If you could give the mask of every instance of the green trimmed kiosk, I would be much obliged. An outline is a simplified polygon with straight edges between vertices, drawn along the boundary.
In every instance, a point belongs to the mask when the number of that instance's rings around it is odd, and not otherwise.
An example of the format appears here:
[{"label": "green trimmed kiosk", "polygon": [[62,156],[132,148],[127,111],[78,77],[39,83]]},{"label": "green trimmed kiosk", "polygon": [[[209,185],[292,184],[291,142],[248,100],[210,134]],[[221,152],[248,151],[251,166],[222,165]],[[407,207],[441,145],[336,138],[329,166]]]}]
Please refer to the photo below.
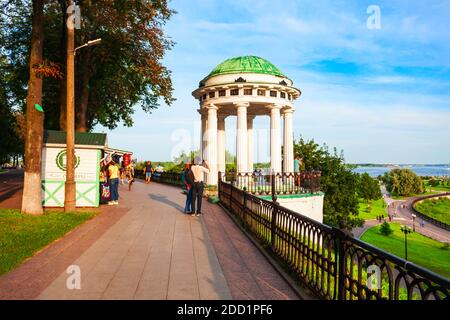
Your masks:
[{"label": "green trimmed kiosk", "polygon": [[[104,153],[107,146],[107,135],[103,133],[92,133],[76,132],[75,137],[75,157],[76,207],[99,207],[99,185],[100,161]],[[57,131],[49,130],[44,132],[44,143],[42,153],[42,198],[44,207],[64,207],[64,189],[66,174],[66,133],[62,131]]]}]

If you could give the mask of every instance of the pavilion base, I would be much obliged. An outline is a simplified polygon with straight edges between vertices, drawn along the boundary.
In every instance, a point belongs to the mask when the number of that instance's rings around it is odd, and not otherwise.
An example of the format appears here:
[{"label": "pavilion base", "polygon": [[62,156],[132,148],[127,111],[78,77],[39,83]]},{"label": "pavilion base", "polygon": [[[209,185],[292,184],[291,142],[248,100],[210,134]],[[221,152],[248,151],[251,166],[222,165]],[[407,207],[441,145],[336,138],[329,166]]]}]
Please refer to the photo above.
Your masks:
[{"label": "pavilion base", "polygon": [[[323,207],[324,193],[322,192],[312,194],[304,194],[282,195],[277,195],[277,202],[282,206],[300,214],[316,221],[323,223]],[[271,196],[262,196],[260,197],[267,200],[271,200]]]}]

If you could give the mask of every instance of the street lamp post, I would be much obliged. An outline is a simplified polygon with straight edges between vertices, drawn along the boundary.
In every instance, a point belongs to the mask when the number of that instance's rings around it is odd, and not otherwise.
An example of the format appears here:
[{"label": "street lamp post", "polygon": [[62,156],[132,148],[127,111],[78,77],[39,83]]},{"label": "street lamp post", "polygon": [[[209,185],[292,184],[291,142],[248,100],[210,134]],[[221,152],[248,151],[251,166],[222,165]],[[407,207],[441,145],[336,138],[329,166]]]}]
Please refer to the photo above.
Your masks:
[{"label": "street lamp post", "polygon": [[74,33],[75,25],[67,23],[67,78],[66,107],[67,108],[66,115],[66,174],[65,189],[64,212],[71,212],[76,210],[76,194],[75,171],[75,122],[75,108],[74,85],[75,81],[74,68],[74,63],[76,52],[79,48],[95,45],[100,43],[101,39],[92,40],[81,46],[74,49]]},{"label": "street lamp post", "polygon": [[410,228],[406,226],[402,226],[400,229],[405,235],[405,260],[408,260],[407,255],[407,235],[412,232]]}]

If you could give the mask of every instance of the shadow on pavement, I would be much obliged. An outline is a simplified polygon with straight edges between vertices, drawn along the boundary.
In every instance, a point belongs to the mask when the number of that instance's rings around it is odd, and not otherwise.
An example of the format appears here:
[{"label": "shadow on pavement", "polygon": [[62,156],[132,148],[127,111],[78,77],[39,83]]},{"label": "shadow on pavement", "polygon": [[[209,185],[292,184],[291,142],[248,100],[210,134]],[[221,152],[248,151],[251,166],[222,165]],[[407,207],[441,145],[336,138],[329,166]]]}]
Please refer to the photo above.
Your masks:
[{"label": "shadow on pavement", "polygon": [[182,213],[184,213],[184,207],[181,206],[177,203],[167,198],[167,196],[162,195],[158,194],[160,195],[149,194],[149,197],[153,200],[163,203],[172,207],[176,209]]}]

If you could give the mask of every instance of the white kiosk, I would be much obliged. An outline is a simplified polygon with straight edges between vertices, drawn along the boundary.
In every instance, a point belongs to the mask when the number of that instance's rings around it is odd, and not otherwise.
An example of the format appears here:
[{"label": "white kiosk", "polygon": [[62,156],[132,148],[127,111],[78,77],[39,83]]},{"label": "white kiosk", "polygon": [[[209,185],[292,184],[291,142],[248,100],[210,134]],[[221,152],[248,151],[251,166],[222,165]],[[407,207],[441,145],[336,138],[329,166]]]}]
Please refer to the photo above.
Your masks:
[{"label": "white kiosk", "polygon": [[[75,137],[75,157],[76,207],[99,207],[99,181],[100,161],[107,145],[107,135],[103,133],[88,133],[76,132]],[[66,175],[66,133],[62,131],[47,130],[44,135],[44,143],[42,153],[42,198],[44,207],[64,207],[64,190]]]}]

